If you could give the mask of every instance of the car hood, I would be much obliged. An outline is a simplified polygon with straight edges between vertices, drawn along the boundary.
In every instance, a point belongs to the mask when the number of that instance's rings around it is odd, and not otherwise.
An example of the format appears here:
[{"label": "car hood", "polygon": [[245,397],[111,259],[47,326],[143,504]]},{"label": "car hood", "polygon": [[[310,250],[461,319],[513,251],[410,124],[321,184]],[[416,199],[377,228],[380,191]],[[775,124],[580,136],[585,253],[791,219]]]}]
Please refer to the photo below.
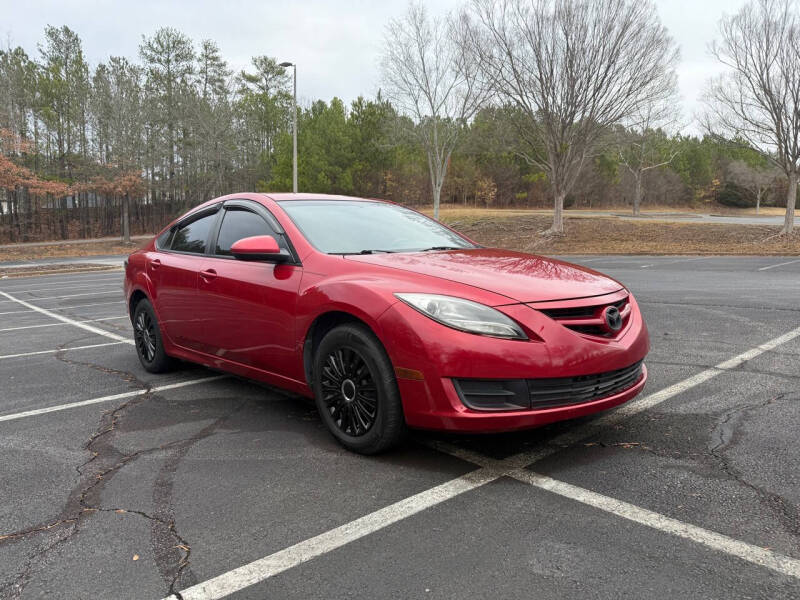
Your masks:
[{"label": "car hood", "polygon": [[541,302],[588,297],[611,293],[619,290],[624,286],[611,278],[586,268],[550,258],[505,250],[481,248],[464,250],[362,255],[346,256],[351,260],[407,271],[448,280],[476,287],[502,295],[518,302]]}]

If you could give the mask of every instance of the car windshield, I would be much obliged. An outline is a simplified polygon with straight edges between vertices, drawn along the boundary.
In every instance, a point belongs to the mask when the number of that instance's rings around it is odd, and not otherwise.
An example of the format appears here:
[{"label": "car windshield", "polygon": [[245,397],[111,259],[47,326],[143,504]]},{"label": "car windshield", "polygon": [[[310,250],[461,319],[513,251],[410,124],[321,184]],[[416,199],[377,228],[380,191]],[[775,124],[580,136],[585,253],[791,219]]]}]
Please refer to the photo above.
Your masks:
[{"label": "car windshield", "polygon": [[397,205],[370,201],[322,200],[292,200],[281,202],[281,206],[313,246],[323,252],[331,254],[364,254],[384,252],[408,252],[429,250],[471,248],[476,247],[454,232],[421,214]]}]

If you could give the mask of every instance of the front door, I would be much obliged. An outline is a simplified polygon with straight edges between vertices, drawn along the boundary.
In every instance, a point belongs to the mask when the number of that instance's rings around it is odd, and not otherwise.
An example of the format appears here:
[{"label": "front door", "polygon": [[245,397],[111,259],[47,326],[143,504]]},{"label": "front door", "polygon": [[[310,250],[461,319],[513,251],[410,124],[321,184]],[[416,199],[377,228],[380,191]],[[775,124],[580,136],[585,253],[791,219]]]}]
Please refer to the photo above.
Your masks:
[{"label": "front door", "polygon": [[223,359],[284,376],[295,376],[292,366],[296,361],[295,310],[302,269],[300,265],[238,260],[230,255],[230,246],[240,239],[258,235],[272,235],[287,252],[288,246],[282,233],[278,232],[259,214],[240,206],[226,207],[211,255],[206,257],[198,279],[198,290],[203,302],[198,314],[203,335],[203,351]]}]

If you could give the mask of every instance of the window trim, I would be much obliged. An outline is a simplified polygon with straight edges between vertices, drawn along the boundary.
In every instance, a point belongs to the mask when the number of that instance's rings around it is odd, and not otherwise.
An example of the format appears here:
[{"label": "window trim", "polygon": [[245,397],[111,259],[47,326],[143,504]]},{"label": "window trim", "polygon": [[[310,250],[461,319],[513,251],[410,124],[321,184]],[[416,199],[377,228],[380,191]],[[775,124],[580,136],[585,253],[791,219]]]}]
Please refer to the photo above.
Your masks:
[{"label": "window trim", "polygon": [[[218,227],[221,213],[222,203],[215,203],[214,205],[200,209],[187,215],[175,223],[170,229],[171,233],[169,238],[170,244],[170,248],[159,248],[159,251],[188,256],[195,256],[200,257],[209,255],[211,237]],[[179,229],[201,219],[216,214],[216,218],[209,229],[209,234],[205,242],[204,252],[195,252],[171,249],[171,245],[174,240],[174,233]]]},{"label": "window trim", "polygon": [[[273,237],[280,236],[284,239],[288,248],[291,258],[287,261],[279,264],[302,266],[302,263],[290,238],[271,211],[259,203],[248,199],[232,199],[224,202],[217,221],[214,225],[212,235],[208,243],[207,254],[215,259],[232,260],[239,260],[232,255],[216,254],[216,246],[224,217],[228,210],[240,210],[252,213],[261,218],[272,232]],[[250,261],[255,262],[278,264],[271,261]]]}]

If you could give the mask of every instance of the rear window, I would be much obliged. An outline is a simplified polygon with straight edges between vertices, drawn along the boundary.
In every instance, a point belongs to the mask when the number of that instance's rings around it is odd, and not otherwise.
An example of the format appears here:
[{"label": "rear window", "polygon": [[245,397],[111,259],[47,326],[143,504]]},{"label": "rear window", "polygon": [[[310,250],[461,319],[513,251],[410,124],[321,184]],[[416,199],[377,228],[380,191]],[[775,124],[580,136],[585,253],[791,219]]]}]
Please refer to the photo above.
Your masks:
[{"label": "rear window", "polygon": [[214,213],[193,221],[186,225],[179,227],[175,233],[171,245],[171,249],[176,251],[196,253],[204,253],[211,228],[215,221],[217,215]]}]

